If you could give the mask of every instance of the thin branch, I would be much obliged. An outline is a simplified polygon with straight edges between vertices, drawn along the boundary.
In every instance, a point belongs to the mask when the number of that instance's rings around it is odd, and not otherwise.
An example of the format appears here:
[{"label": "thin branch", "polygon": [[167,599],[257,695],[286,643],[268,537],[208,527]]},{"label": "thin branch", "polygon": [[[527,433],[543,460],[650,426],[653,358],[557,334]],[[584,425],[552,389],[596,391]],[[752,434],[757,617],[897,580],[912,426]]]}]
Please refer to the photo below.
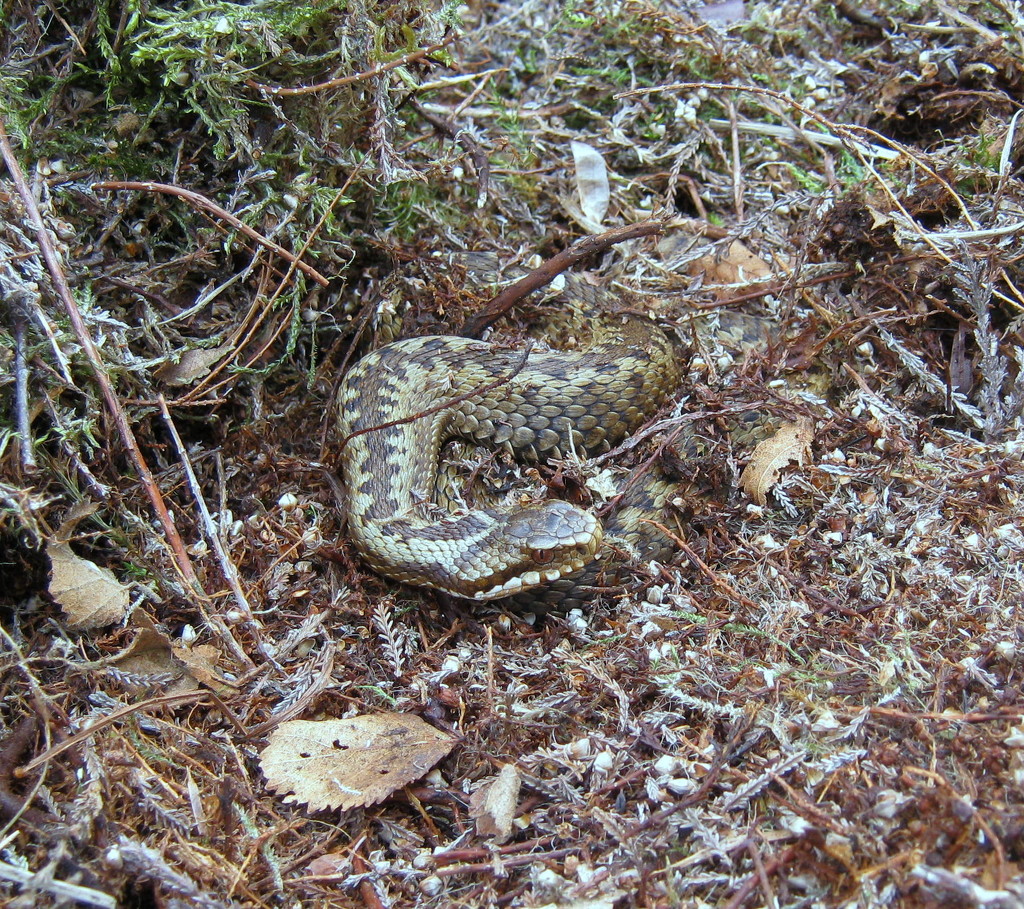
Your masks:
[{"label": "thin branch", "polygon": [[19,301],[13,301],[12,316],[14,332],[15,352],[14,374],[15,382],[15,409],[20,458],[23,470],[27,473],[35,471],[37,464],[34,453],[28,402],[28,370],[26,352],[25,322]]},{"label": "thin branch", "polygon": [[421,117],[442,133],[462,146],[470,156],[477,171],[478,183],[477,207],[482,207],[487,198],[490,179],[490,164],[485,152],[466,129],[460,129],[453,120],[435,115],[427,110],[410,97],[407,102],[417,113]]},{"label": "thin branch", "polygon": [[133,190],[166,194],[181,198],[198,210],[203,211],[226,222],[241,233],[291,263],[309,277],[325,288],[329,284],[329,280],[294,254],[244,223],[238,218],[203,195],[176,185],[153,182],[117,181],[102,181],[91,184],[92,190]]},{"label": "thin branch", "polygon": [[772,909],[778,909],[778,903],[770,882],[768,874],[761,857],[757,844],[753,841],[747,842],[747,850],[755,869],[766,905]]},{"label": "thin branch", "polygon": [[116,909],[118,903],[115,897],[99,890],[64,881],[53,879],[45,868],[37,874],[25,869],[0,861],[0,879],[22,885],[29,893],[36,892],[49,894],[62,902],[66,900],[102,909]]},{"label": "thin branch", "polygon": [[467,337],[477,337],[490,325],[530,293],[546,285],[563,272],[584,260],[607,249],[617,243],[636,238],[660,234],[664,229],[664,222],[657,220],[650,220],[617,228],[595,236],[585,237],[545,262],[539,267],[521,279],[508,286],[485,306],[482,310],[467,320],[460,333]]},{"label": "thin branch", "polygon": [[929,769],[911,766],[907,766],[901,771],[908,776],[918,776],[931,780],[944,789],[963,806],[967,809],[971,818],[975,820],[988,840],[994,851],[996,861],[995,874],[995,888],[1002,891],[1005,887],[1007,880],[1007,867],[1005,849],[1001,840],[986,820],[981,811],[973,805],[971,800],[960,794],[942,774]]},{"label": "thin branch", "polygon": [[679,800],[635,823],[625,831],[625,837],[631,838],[646,830],[655,828],[676,813],[704,800],[713,787],[718,784],[720,776],[727,765],[730,757],[740,741],[752,724],[753,720],[752,716],[742,715],[732,726],[728,739],[716,753],[700,784],[696,789],[680,798]]},{"label": "thin branch", "polygon": [[300,96],[338,88],[343,86],[370,79],[378,75],[430,56],[446,47],[454,41],[457,33],[453,30],[440,42],[402,56],[385,64],[381,64],[363,72],[311,85],[292,88],[273,86],[251,80],[245,80],[248,86],[267,95],[278,97]]},{"label": "thin branch", "polygon": [[[162,415],[176,449],[200,516],[204,532],[219,562],[222,573],[233,593],[246,625],[250,630],[260,652],[272,664],[279,667],[264,639],[261,627],[254,617],[251,607],[240,583],[236,566],[223,546],[184,445],[178,433],[162,393],[158,399]],[[221,619],[212,620],[212,616],[207,616],[207,620],[229,645],[237,658],[247,665],[253,664]]]},{"label": "thin branch", "polygon": [[[44,768],[27,793],[22,796],[20,807],[14,808],[18,798],[6,788],[6,781],[14,777],[20,778],[20,771],[15,765],[31,744],[33,737],[29,737],[27,744],[12,736],[5,744],[9,746],[0,769],[0,779],[3,783],[4,807],[14,809],[6,824],[0,831],[0,840],[11,830],[16,829],[21,817],[30,822],[39,814],[30,807],[45,783],[48,767]],[[61,728],[61,721],[66,724],[66,715],[55,718],[46,694],[31,668],[18,643],[4,628],[0,626],[0,633],[17,662],[29,689],[29,699],[35,711],[35,716],[22,723],[17,731],[23,733],[26,724],[34,730],[37,720],[42,730],[46,749],[51,747],[54,731]]]},{"label": "thin branch", "polygon": [[316,677],[310,681],[306,688],[298,695],[292,703],[281,705],[279,711],[273,714],[270,719],[259,725],[245,732],[249,740],[257,740],[281,724],[302,714],[316,697],[329,687],[332,681],[336,649],[334,644],[329,643],[325,648]]},{"label": "thin branch", "polygon": [[977,230],[978,226],[962,198],[944,177],[933,168],[926,159],[905,145],[864,126],[838,123],[799,103],[786,93],[758,86],[715,82],[679,82],[628,90],[615,94],[616,100],[666,91],[693,91],[698,90],[739,92],[769,97],[793,108],[841,138],[875,178],[894,206],[918,232],[920,237],[948,264],[951,260],[932,240],[929,233],[913,218],[864,154],[862,137],[894,150],[910,159],[944,188],[955,202],[972,230]]},{"label": "thin branch", "polygon": [[24,716],[13,729],[0,743],[0,815],[6,822],[2,832],[4,836],[16,824],[23,821],[38,828],[51,821],[45,814],[31,807],[40,785],[39,780],[27,796],[16,794],[12,791],[10,783],[19,762],[32,748],[38,723],[37,716]]},{"label": "thin branch", "polygon": [[536,862],[546,862],[579,852],[580,846],[574,846],[543,853],[532,853],[528,855],[509,858],[501,858],[491,861],[438,868],[434,873],[439,877],[445,878],[463,874],[499,874],[502,870],[532,864]]},{"label": "thin branch", "polygon": [[337,394],[348,368],[348,364],[360,341],[363,332],[369,323],[374,313],[373,307],[364,303],[358,319],[350,330],[352,339],[338,368],[336,377],[332,384],[327,413],[327,417],[323,422],[321,433],[318,460],[324,461],[326,455],[330,433],[334,423],[334,403],[337,398]]},{"label": "thin branch", "polygon": [[15,770],[14,776],[20,778],[25,776],[43,763],[72,748],[105,728],[134,713],[155,708],[199,701],[210,696],[210,692],[202,690],[191,691],[157,696],[135,704],[127,705],[99,719],[62,742],[48,749],[25,765]]},{"label": "thin branch", "polygon": [[718,576],[680,536],[672,531],[662,523],[652,520],[644,520],[643,523],[647,523],[656,528],[671,540],[687,557],[691,562],[714,586],[750,609],[758,609],[757,604],[742,594],[729,584]]},{"label": "thin branch", "polygon": [[796,855],[798,850],[796,846],[790,846],[780,854],[771,858],[758,869],[741,885],[724,909],[738,909],[768,875],[775,873],[779,868],[787,866]]},{"label": "thin branch", "polygon": [[34,197],[27,183],[11,144],[2,119],[0,119],[0,152],[19,193],[22,203],[36,233],[38,245],[50,276],[55,291],[63,306],[79,342],[93,371],[108,410],[114,421],[123,445],[128,452],[163,528],[182,576],[197,592],[201,592],[201,587],[179,535],[153,476],[143,456],[123,409],[106,372],[98,350],[92,339],[66,279],[59,258]]},{"label": "thin branch", "polygon": [[737,224],[742,224],[744,219],[744,185],[737,119],[737,114],[734,102],[730,98],[728,105],[731,152],[732,184],[734,209],[736,213]]}]

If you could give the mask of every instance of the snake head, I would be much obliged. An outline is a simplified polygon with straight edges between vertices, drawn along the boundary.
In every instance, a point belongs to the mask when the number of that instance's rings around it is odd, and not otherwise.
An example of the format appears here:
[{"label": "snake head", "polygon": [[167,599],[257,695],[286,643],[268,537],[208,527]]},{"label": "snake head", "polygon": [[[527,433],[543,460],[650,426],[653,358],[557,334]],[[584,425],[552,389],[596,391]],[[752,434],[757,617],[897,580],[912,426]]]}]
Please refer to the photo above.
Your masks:
[{"label": "snake head", "polygon": [[501,558],[491,564],[492,570],[486,579],[488,587],[475,593],[475,599],[486,600],[507,597],[551,582],[580,570],[595,558],[603,536],[601,523],[591,514],[560,500],[551,500],[523,508],[502,517],[502,531],[494,537],[501,540]]}]

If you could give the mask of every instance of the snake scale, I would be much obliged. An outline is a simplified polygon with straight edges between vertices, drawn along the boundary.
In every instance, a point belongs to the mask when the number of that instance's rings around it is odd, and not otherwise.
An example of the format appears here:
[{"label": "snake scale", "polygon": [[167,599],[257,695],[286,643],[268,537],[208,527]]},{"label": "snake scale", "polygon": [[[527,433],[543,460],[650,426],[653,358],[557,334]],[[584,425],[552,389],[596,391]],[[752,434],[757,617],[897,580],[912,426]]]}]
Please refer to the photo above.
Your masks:
[{"label": "snake scale", "polygon": [[[451,438],[503,450],[521,462],[535,463],[568,455],[593,456],[617,444],[659,408],[681,382],[672,342],[654,323],[633,316],[617,319],[607,337],[584,351],[525,351],[453,336],[427,336],[394,342],[364,356],[345,376],[336,400],[348,535],[367,564],[382,575],[407,583],[479,600],[509,597],[539,588],[559,589],[559,601],[569,595],[598,557],[604,530],[590,512],[560,500],[449,510],[438,490],[441,451]],[[640,499],[658,499],[658,492],[642,489]]]}]

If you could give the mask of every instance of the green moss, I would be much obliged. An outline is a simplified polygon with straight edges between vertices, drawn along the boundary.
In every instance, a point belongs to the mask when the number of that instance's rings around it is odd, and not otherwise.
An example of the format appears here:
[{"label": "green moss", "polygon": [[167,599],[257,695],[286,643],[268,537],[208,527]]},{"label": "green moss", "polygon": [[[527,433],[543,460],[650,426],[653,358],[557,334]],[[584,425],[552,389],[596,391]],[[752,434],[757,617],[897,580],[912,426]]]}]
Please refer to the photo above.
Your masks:
[{"label": "green moss", "polygon": [[825,191],[826,185],[822,180],[791,161],[780,160],[778,165],[787,169],[801,187],[806,190],[817,195]]},{"label": "green moss", "polygon": [[967,161],[974,166],[998,173],[1000,161],[1002,146],[996,147],[996,137],[986,134],[984,130],[980,130],[974,140],[965,147]]},{"label": "green moss", "polygon": [[844,187],[852,188],[862,185],[868,177],[867,169],[858,158],[845,149],[841,149],[836,170],[836,175]]},{"label": "green moss", "polygon": [[517,105],[493,104],[499,112],[496,122],[498,126],[504,133],[514,154],[513,160],[506,162],[515,167],[533,166],[537,160],[533,139],[528,129],[520,117]]},{"label": "green moss", "polygon": [[562,22],[571,27],[576,28],[590,28],[595,24],[596,20],[593,16],[583,11],[585,5],[579,0],[568,0],[563,4],[562,17]]}]

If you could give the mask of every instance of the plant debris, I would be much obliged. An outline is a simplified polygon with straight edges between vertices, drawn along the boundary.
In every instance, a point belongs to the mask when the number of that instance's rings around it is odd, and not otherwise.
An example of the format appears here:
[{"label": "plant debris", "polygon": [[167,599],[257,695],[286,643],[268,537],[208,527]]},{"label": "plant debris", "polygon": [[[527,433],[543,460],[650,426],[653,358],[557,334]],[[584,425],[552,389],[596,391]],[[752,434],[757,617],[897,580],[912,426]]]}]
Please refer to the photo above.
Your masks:
[{"label": "plant debris", "polygon": [[[1024,907],[1024,257],[1023,16],[1013,2],[651,4],[645,0],[497,3],[323,2],[13,3],[0,37],[0,492],[0,902],[13,906],[615,906],[704,909]],[[560,289],[568,267],[623,309],[651,316],[676,338],[685,379],[672,403],[613,455],[520,469],[537,489],[583,501],[629,471],[658,471],[675,485],[659,524],[674,548],[657,562],[635,559],[622,586],[597,590],[586,608],[551,614],[450,600],[376,577],[346,544],[332,403],[341,374],[369,350],[400,337],[460,332],[515,346],[583,344],[589,319]],[[447,451],[453,472],[503,491],[518,470],[490,452]]]},{"label": "plant debris", "polygon": [[85,630],[120,622],[126,615],[130,600],[127,587],[118,581],[113,572],[75,554],[69,545],[55,540],[47,540],[46,555],[50,563],[50,581],[47,592],[63,610],[69,627]]},{"label": "plant debris", "polygon": [[313,811],[337,808],[345,809],[373,805],[422,776],[452,749],[455,740],[414,716],[399,714],[374,714],[337,720],[284,722],[275,729],[260,757],[262,768],[271,790],[294,793],[284,800],[304,803]]},{"label": "plant debris", "polygon": [[476,821],[476,828],[478,836],[491,836],[497,844],[506,843],[512,832],[512,827],[522,781],[521,776],[514,764],[505,764],[494,779],[482,783],[480,788],[475,791],[470,801],[470,814]]},{"label": "plant debris", "polygon": [[797,422],[784,425],[770,438],[759,442],[752,452],[750,458],[739,479],[740,487],[762,507],[767,504],[767,493],[779,480],[782,470],[789,464],[794,462],[802,467],[810,455],[813,438],[813,426],[809,420],[804,419]]}]

